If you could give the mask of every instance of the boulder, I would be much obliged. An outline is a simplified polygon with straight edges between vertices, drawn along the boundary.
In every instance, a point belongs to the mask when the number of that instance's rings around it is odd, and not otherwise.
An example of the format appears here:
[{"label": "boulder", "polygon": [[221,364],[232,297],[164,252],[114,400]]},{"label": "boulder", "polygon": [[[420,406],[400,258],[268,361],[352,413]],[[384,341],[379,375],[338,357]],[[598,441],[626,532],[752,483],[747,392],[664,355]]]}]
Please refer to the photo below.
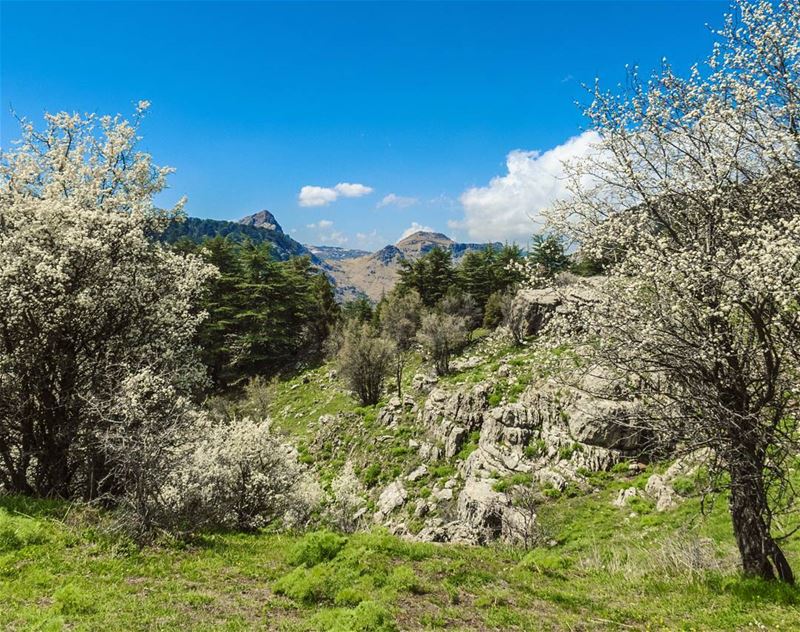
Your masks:
[{"label": "boulder", "polygon": [[622,508],[626,506],[631,498],[638,496],[639,492],[636,487],[629,487],[620,491],[616,498],[612,502],[613,506]]},{"label": "boulder", "polygon": [[380,514],[385,516],[403,505],[407,498],[407,492],[402,484],[399,480],[395,480],[385,488],[378,499],[377,506]]},{"label": "boulder", "polygon": [[406,480],[413,482],[418,480],[428,474],[428,469],[426,465],[422,464],[406,476]]},{"label": "boulder", "polygon": [[416,373],[412,379],[412,388],[423,393],[429,393],[435,386],[438,382],[438,377],[433,376],[422,373]]},{"label": "boulder", "polygon": [[586,278],[565,287],[551,287],[539,289],[523,289],[516,294],[511,304],[511,320],[522,335],[529,336],[539,334],[555,313],[568,313],[573,312],[583,304],[595,302],[598,298],[596,287],[601,281],[597,278]]},{"label": "boulder", "polygon": [[493,491],[491,479],[486,480],[468,479],[458,498],[457,514],[459,522],[466,526],[475,536],[478,542],[485,542],[497,539],[501,535],[503,526],[502,515],[502,508],[507,502],[505,495]]}]

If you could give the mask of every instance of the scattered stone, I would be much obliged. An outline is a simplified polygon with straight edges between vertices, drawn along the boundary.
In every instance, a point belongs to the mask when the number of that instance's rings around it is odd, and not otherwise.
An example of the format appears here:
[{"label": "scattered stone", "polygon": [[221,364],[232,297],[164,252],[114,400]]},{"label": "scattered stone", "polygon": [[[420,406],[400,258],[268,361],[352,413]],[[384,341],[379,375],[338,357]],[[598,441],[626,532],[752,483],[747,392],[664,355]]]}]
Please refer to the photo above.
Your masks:
[{"label": "scattered stone", "polygon": [[407,493],[404,487],[400,481],[396,480],[387,486],[380,495],[377,505],[380,513],[386,516],[396,509],[402,506],[405,502],[407,497]]},{"label": "scattered stone", "polygon": [[677,506],[678,502],[678,496],[664,475],[652,474],[648,480],[645,489],[646,493],[656,501],[656,510],[660,512],[666,511]]},{"label": "scattered stone", "polygon": [[465,428],[457,426],[452,428],[446,440],[445,447],[445,458],[452,458],[459,452],[467,436],[467,432]]},{"label": "scattered stone", "polygon": [[623,507],[627,505],[630,499],[637,497],[639,493],[638,489],[635,487],[629,487],[620,491],[616,498],[612,501],[612,505],[616,507]]},{"label": "scattered stone", "polygon": [[423,393],[429,393],[438,382],[437,377],[421,373],[417,373],[412,379],[412,388]]},{"label": "scattered stone", "polygon": [[422,464],[407,475],[406,480],[413,482],[418,480],[428,474],[428,469],[426,465]]}]

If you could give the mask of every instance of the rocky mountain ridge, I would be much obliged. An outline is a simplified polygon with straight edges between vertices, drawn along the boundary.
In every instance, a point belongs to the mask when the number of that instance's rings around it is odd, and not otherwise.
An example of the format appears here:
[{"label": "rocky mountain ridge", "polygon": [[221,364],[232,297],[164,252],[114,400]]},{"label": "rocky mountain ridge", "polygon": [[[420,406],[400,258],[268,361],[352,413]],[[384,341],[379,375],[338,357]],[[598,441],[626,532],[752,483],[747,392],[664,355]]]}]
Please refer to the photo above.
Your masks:
[{"label": "rocky mountain ridge", "polygon": [[[285,233],[274,215],[269,210],[264,209],[235,221],[205,219],[190,217],[170,225],[160,239],[168,243],[173,243],[185,237],[198,243],[208,238],[222,236],[238,241],[250,240],[257,243],[269,242],[277,259],[285,260],[294,256],[308,256],[314,265],[324,272],[334,284],[338,300],[343,301],[365,296],[376,302],[394,286],[398,279],[401,262],[405,260],[415,260],[436,247],[451,251],[455,262],[468,252],[484,249],[487,244],[467,243],[458,243],[441,233],[419,231],[408,236],[393,245],[388,245],[375,252],[331,246],[301,244]],[[499,248],[503,245],[495,242],[494,246]]]},{"label": "rocky mountain ridge", "polygon": [[[451,252],[456,262],[468,252],[484,249],[489,244],[457,243],[442,233],[418,231],[402,239],[393,245],[388,245],[373,253],[357,257],[350,257],[325,260],[330,266],[330,272],[339,286],[355,288],[374,301],[378,301],[384,294],[392,289],[398,280],[402,261],[412,261],[423,256],[431,250],[438,247]],[[498,248],[503,245],[496,242],[493,246]]]}]

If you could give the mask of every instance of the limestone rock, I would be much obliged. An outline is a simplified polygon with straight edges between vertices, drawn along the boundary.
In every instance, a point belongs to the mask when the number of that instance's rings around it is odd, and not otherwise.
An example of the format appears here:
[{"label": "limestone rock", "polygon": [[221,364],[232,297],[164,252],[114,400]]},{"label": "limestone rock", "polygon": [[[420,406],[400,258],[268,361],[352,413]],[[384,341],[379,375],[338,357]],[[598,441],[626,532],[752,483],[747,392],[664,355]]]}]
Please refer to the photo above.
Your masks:
[{"label": "limestone rock", "polygon": [[656,501],[656,510],[660,512],[669,510],[677,506],[678,502],[678,496],[665,477],[665,476],[655,474],[650,476],[646,484],[645,491],[650,496]]},{"label": "limestone rock", "polygon": [[407,492],[402,484],[399,480],[395,480],[385,488],[379,497],[377,505],[380,513],[386,516],[396,509],[400,507],[405,503],[407,496]]},{"label": "limestone rock", "polygon": [[442,501],[449,501],[453,499],[454,495],[452,488],[444,488],[439,490],[434,491],[432,494],[437,500]]},{"label": "limestone rock", "polygon": [[418,480],[428,474],[428,469],[426,465],[422,464],[406,476],[406,480],[413,482]]},{"label": "limestone rock", "polygon": [[613,506],[622,508],[626,506],[631,498],[638,496],[639,492],[636,487],[629,487],[620,491],[616,498],[612,502]]},{"label": "limestone rock", "polygon": [[538,334],[550,320],[555,313],[568,313],[574,311],[578,305],[597,301],[597,292],[595,288],[600,281],[596,278],[586,278],[565,287],[534,289],[528,289],[519,291],[512,301],[511,312],[512,321],[520,324],[521,333],[526,336]]},{"label": "limestone rock", "polygon": [[412,379],[412,388],[423,393],[429,393],[438,382],[438,377],[433,376],[422,373],[416,373]]}]

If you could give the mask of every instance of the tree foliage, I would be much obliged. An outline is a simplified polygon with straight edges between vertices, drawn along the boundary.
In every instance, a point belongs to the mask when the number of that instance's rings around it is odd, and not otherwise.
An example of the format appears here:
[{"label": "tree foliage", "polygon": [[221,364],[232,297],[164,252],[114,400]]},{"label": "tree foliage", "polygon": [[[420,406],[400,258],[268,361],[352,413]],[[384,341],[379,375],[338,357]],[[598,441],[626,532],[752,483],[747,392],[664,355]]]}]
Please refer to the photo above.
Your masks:
[{"label": "tree foliage", "polygon": [[338,354],[338,363],[342,375],[359,398],[363,405],[374,405],[379,401],[384,381],[391,368],[394,349],[390,342],[379,336],[378,332],[371,324],[349,321],[343,332],[343,337]]},{"label": "tree foliage", "polygon": [[646,82],[633,70],[626,91],[618,95],[596,88],[586,112],[600,140],[592,156],[570,167],[574,199],[557,206],[551,214],[555,228],[572,234],[592,258],[611,262],[596,308],[587,319],[586,356],[638,385],[649,406],[645,417],[634,420],[687,450],[710,446],[716,458],[711,465],[720,485],[727,484],[734,531],[745,573],[793,582],[793,573],[778,544],[780,511],[792,509],[794,500],[788,473],[796,457],[797,382],[800,354],[800,316],[797,293],[800,282],[800,5],[796,0],[774,3],[739,1],[736,16],[729,16],[707,65],[681,78],[666,63]]},{"label": "tree foliage", "polygon": [[339,308],[335,301],[332,286],[326,277],[313,268],[307,257],[297,257],[284,261],[276,260],[268,242],[238,244],[226,238],[216,237],[196,246],[180,243],[178,247],[196,252],[218,268],[220,274],[211,283],[204,306],[209,316],[200,328],[199,340],[215,386],[223,389],[255,375],[271,375],[285,368],[304,354],[318,352],[338,314]]},{"label": "tree foliage", "polygon": [[[204,284],[214,275],[213,268],[196,257],[175,252],[152,240],[180,210],[163,211],[154,207],[153,196],[164,189],[169,169],[155,167],[150,156],[136,149],[138,120],[147,106],[142,102],[133,125],[119,118],[62,114],[46,115],[46,127],[40,131],[24,122],[21,143],[0,159],[0,483],[5,490],[59,497],[93,497],[115,491],[126,483],[115,478],[103,440],[110,430],[122,425],[133,428],[149,422],[169,427],[187,420],[185,403],[205,381],[194,344],[195,332],[204,315],[197,307]],[[142,388],[133,407],[129,392],[135,383]]]},{"label": "tree foliage", "polygon": [[446,375],[450,370],[450,361],[453,355],[463,348],[468,339],[468,331],[464,318],[459,316],[440,312],[432,312],[423,316],[420,329],[417,337],[424,350],[433,363],[437,374]]}]

